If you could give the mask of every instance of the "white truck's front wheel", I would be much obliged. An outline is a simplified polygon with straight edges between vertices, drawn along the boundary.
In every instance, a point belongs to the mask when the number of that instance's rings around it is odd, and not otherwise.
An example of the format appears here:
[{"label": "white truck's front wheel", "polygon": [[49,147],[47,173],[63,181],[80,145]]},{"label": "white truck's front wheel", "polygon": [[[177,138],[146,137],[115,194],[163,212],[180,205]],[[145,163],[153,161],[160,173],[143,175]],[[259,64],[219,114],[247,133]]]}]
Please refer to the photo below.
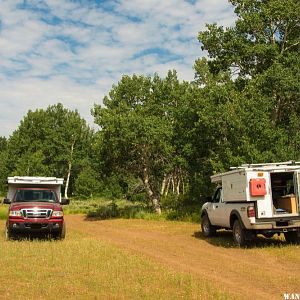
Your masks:
[{"label": "white truck's front wheel", "polygon": [[211,224],[207,215],[206,214],[202,217],[201,222],[201,226],[202,232],[205,237],[209,237],[213,236],[216,232],[216,229]]}]

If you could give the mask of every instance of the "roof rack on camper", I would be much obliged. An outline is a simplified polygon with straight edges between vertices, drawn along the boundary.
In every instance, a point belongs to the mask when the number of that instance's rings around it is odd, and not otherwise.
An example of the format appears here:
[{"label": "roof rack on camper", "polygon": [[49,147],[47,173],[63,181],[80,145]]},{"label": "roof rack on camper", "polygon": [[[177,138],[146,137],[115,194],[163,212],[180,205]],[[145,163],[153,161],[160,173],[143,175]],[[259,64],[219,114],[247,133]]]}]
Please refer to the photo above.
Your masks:
[{"label": "roof rack on camper", "polygon": [[231,167],[229,171],[211,176],[211,182],[215,183],[219,183],[222,181],[222,177],[226,175],[227,176],[231,174],[241,174],[244,172],[257,171],[261,171],[270,172],[275,171],[279,172],[280,171],[285,171],[283,172],[290,170],[290,171],[294,170],[295,171],[300,170],[300,162],[292,161],[289,161],[285,162],[272,163],[250,164],[242,164],[241,166],[235,167]]},{"label": "roof rack on camper", "polygon": [[300,162],[292,161],[286,161],[288,162],[269,163],[250,164],[243,164],[240,166],[234,167],[230,167],[230,170],[245,169],[251,169],[255,170],[260,169],[281,169],[286,167],[299,168],[300,168]]},{"label": "roof rack on camper", "polygon": [[295,162],[297,161],[289,160],[291,161],[282,162],[272,163],[268,163],[252,164],[242,164],[241,167],[249,167],[247,168],[256,167],[264,167],[273,166],[271,167],[278,166],[285,166],[296,165],[300,165],[300,162]]},{"label": "roof rack on camper", "polygon": [[40,177],[22,176],[16,176],[12,177],[8,177],[7,182],[8,180],[8,184],[16,184],[33,185],[31,184],[40,185],[63,185],[63,178],[49,177]]}]

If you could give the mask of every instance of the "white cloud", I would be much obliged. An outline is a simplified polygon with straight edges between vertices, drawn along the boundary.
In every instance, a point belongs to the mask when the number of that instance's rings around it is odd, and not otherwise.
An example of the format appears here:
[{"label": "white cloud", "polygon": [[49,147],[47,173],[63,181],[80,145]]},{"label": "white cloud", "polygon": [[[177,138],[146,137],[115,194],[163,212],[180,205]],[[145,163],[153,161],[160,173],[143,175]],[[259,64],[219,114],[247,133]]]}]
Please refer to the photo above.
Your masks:
[{"label": "white cloud", "polygon": [[90,110],[95,102],[101,103],[103,96],[108,93],[113,83],[117,83],[123,74],[152,74],[156,72],[163,77],[169,69],[176,69],[180,79],[193,80],[193,65],[196,58],[202,55],[197,38],[198,32],[204,29],[206,23],[218,22],[226,27],[234,22],[232,10],[226,0],[197,0],[194,4],[181,0],[130,0],[108,1],[101,4],[91,1],[51,0],[29,0],[25,1],[3,0],[0,3],[0,77],[0,135],[10,135],[29,109],[43,108],[61,101],[69,109],[76,109],[92,124]]},{"label": "white cloud", "polygon": [[19,80],[18,82],[12,81],[7,81],[3,86],[1,94],[1,99],[11,99],[8,103],[0,101],[0,116],[1,122],[5,119],[6,128],[11,130],[17,128],[19,122],[26,114],[29,109],[34,110],[40,108],[45,108],[50,105],[60,102],[70,109],[79,109],[82,116],[83,117],[92,124],[92,118],[90,114],[90,110],[95,102],[100,102],[100,95],[103,95],[105,91],[98,86],[87,86],[83,87],[73,82],[64,76],[58,76],[54,79],[44,80],[36,78]]}]

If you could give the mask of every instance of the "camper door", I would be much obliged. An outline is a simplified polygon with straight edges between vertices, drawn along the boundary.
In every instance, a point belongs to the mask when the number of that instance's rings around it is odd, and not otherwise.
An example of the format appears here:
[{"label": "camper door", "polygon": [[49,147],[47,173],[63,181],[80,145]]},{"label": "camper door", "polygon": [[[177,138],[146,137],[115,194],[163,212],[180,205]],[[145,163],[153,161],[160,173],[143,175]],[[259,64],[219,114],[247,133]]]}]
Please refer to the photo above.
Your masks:
[{"label": "camper door", "polygon": [[300,170],[299,170],[294,173],[294,191],[296,198],[297,206],[297,210],[298,214],[300,212],[299,207],[300,209]]}]

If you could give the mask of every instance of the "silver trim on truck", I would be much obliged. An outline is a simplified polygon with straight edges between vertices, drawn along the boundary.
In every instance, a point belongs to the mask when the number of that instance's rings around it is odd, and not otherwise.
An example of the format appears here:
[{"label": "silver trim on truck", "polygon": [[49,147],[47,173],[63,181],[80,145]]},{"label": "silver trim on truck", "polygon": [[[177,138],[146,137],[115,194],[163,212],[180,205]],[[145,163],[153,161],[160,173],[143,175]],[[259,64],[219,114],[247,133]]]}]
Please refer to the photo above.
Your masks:
[{"label": "silver trim on truck", "polygon": [[51,209],[23,209],[21,210],[22,216],[26,219],[38,218],[41,219],[49,219],[52,215],[53,210]]}]

